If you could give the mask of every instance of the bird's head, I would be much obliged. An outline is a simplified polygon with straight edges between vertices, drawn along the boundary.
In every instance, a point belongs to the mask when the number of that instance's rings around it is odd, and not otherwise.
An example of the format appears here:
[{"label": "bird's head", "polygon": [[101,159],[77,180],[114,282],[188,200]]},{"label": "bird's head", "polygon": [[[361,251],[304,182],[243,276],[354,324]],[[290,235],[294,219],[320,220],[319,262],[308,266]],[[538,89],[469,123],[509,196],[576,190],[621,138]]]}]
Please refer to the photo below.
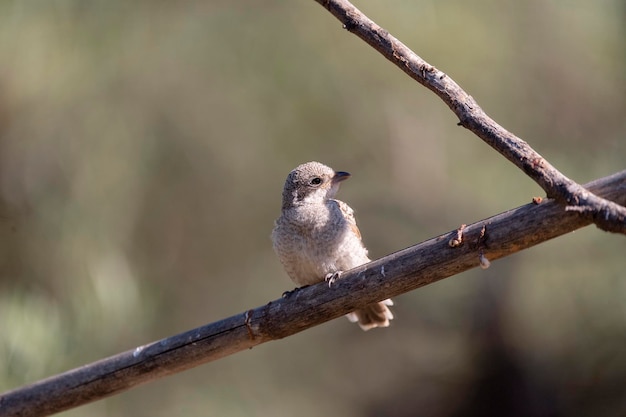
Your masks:
[{"label": "bird's head", "polygon": [[283,199],[282,208],[285,209],[304,204],[322,204],[329,199],[333,198],[339,189],[340,182],[350,177],[349,173],[340,171],[336,172],[331,168],[318,162],[307,162],[297,167],[291,171],[286,180],[283,192]]}]

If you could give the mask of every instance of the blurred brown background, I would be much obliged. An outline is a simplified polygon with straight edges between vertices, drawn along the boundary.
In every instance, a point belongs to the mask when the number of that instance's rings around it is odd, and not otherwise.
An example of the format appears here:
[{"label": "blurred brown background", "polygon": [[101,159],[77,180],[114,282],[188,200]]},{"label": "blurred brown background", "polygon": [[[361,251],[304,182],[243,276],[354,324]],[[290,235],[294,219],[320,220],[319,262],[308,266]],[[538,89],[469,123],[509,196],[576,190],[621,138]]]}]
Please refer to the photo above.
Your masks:
[{"label": "blurred brown background", "polygon": [[[293,287],[272,252],[269,234],[279,211],[283,179],[297,164],[314,159],[354,174],[339,195],[356,210],[364,240],[375,258],[531,200],[543,192],[518,170],[461,127],[443,103],[341,27],[338,21],[315,2],[180,2],[55,0],[46,2],[0,1],[0,391],[6,390],[266,303]],[[366,333],[342,319],[62,414],[66,416],[388,416],[614,416],[626,413],[626,239],[590,227],[525,252],[397,298],[393,327]],[[498,122],[526,140],[570,178],[584,182],[624,169],[626,162],[626,4],[622,1],[413,1],[366,1],[355,4],[424,58],[457,80]]]}]

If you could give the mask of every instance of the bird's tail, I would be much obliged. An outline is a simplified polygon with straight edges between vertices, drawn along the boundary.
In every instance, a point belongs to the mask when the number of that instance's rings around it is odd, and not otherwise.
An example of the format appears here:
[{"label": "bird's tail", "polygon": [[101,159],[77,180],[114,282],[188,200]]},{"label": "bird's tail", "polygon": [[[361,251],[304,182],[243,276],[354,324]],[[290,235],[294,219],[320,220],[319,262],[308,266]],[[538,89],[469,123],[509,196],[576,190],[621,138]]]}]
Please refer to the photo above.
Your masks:
[{"label": "bird's tail", "polygon": [[347,318],[352,322],[357,322],[364,331],[377,327],[388,327],[393,318],[393,314],[388,307],[393,305],[393,301],[390,299],[386,299],[386,300],[376,303],[368,305],[364,308],[357,310],[346,315]]}]

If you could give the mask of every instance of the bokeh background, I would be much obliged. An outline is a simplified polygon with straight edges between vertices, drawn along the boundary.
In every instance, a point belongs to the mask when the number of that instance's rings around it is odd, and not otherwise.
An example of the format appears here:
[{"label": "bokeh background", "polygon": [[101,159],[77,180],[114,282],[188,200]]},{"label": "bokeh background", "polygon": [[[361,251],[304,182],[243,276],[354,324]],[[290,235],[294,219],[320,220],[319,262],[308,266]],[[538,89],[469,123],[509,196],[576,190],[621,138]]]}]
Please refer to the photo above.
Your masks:
[{"label": "bokeh background", "polygon": [[[298,164],[314,159],[354,174],[339,195],[356,210],[363,237],[373,259],[524,203],[543,193],[532,181],[462,127],[443,103],[341,27],[338,21],[313,1],[287,2],[64,0],[36,1],[0,1],[0,392],[262,305],[293,287],[272,252],[269,234],[279,211],[283,178]],[[397,298],[392,328],[364,333],[344,318],[68,412],[64,416],[166,416],[177,415],[274,416],[613,416],[626,414],[626,239],[589,227],[492,264],[491,269],[471,271]],[[361,1],[355,4],[429,62],[453,77],[501,124],[523,138],[571,178],[582,183],[626,168],[626,3],[622,1]]]}]

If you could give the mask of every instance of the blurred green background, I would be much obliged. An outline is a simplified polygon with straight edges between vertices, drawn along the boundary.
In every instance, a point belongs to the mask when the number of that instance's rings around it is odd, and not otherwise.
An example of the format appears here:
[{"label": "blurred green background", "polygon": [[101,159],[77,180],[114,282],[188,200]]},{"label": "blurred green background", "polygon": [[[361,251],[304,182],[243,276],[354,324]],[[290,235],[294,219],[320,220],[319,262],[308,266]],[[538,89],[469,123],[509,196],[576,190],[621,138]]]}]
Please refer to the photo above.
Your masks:
[{"label": "blurred green background", "polygon": [[[363,237],[373,259],[529,201],[543,192],[527,177],[463,128],[443,103],[341,27],[338,21],[313,1],[189,2],[94,0],[0,1],[0,392],[262,305],[293,287],[271,250],[269,235],[279,211],[283,181],[292,167],[313,159],[354,174],[339,195],[355,209]],[[68,412],[64,416],[382,416],[614,416],[626,413],[626,239],[590,227],[500,261],[397,298],[392,328],[365,333],[344,318]],[[626,168],[626,3],[622,1],[363,1],[355,4],[429,62],[453,77],[501,124],[523,138],[571,178],[582,183]]]}]

